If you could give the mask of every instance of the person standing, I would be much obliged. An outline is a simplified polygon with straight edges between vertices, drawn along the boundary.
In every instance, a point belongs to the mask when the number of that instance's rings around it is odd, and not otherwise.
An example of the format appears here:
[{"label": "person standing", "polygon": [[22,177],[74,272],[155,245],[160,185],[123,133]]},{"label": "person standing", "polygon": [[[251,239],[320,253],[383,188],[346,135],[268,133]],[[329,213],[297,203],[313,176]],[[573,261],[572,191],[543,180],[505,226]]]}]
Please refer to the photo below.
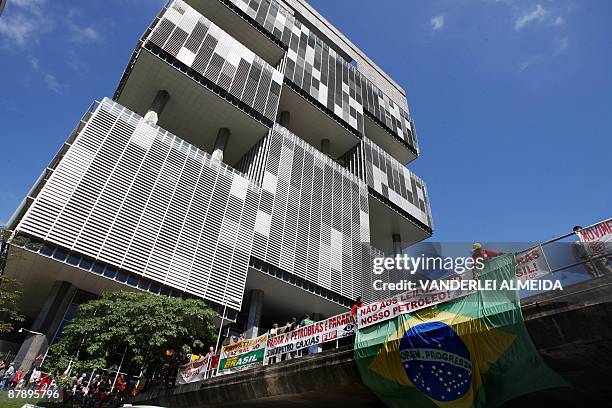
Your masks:
[{"label": "person standing", "polygon": [[[276,336],[279,334],[279,330],[278,325],[275,321],[272,325],[272,327],[269,331],[269,336],[272,337]],[[279,360],[277,360],[277,356],[272,356],[271,358],[270,356],[268,363],[275,363]]]},{"label": "person standing", "polygon": [[40,378],[41,372],[34,366],[31,374],[29,378],[28,387],[28,388],[32,389],[36,389],[37,384]]},{"label": "person standing", "polygon": [[299,325],[300,327],[304,327],[314,323],[309,314],[306,314],[302,320],[301,320]]},{"label": "person standing", "polygon": [[363,306],[362,296],[358,296],[355,301],[351,309],[351,315],[354,323],[357,323],[357,312],[359,308]]},{"label": "person standing", "polygon": [[0,389],[7,388],[11,386],[11,381],[13,377],[15,372],[14,363],[10,362],[9,367],[5,370],[3,378],[1,380],[0,385]]},{"label": "person standing", "polygon": [[[483,263],[495,257],[502,255],[503,253],[492,250],[484,249],[481,244],[477,242],[473,244],[472,258],[475,266],[479,260],[482,264]],[[473,271],[474,274],[473,278],[476,279],[478,278],[477,274],[478,268],[474,266]]]},{"label": "person standing", "polygon": [[11,381],[12,381],[11,387],[15,388],[19,384],[22,379],[24,372],[23,372],[24,370],[23,369],[19,369],[15,374],[12,379]]},{"label": "person standing", "polygon": [[[300,323],[300,327],[305,327],[315,323],[311,318],[309,314],[306,314]],[[317,352],[318,350],[318,345],[312,345],[306,348],[306,354],[313,354]]]}]

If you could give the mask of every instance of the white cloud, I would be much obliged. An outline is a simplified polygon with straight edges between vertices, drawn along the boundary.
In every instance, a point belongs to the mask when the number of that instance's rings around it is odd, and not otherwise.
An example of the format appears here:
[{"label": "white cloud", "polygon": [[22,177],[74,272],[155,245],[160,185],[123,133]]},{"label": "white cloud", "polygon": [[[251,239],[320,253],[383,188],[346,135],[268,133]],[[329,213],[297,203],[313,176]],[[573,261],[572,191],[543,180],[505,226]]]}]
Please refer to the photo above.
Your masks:
[{"label": "white cloud", "polygon": [[61,92],[61,87],[56,77],[55,76],[48,73],[43,73],[43,78],[48,88],[54,92],[60,94]]},{"label": "white cloud", "polygon": [[443,15],[438,15],[433,17],[430,21],[431,26],[434,31],[439,30],[443,28],[445,23],[445,19]]},{"label": "white cloud", "polygon": [[28,57],[30,64],[35,71],[39,71],[40,69],[40,65],[39,60],[35,57],[31,55]]},{"label": "white cloud", "polygon": [[515,30],[520,30],[530,23],[542,21],[546,15],[547,12],[541,4],[538,4],[534,10],[518,17],[515,22]]},{"label": "white cloud", "polygon": [[45,0],[11,0],[10,3],[11,6],[15,6],[24,8],[33,9],[38,11],[42,5],[47,1]]},{"label": "white cloud", "polygon": [[569,45],[569,41],[568,37],[562,37],[554,40],[554,42],[555,54],[559,54],[564,52],[564,51],[568,49]]},{"label": "white cloud", "polygon": [[523,72],[531,66],[540,61],[542,57],[542,55],[534,55],[519,64],[517,69],[519,73]]},{"label": "white cloud", "polygon": [[24,46],[26,43],[37,29],[37,25],[35,21],[19,13],[11,18],[7,17],[0,19],[0,37],[4,37],[13,45]]},{"label": "white cloud", "polygon": [[75,25],[77,24],[72,24],[70,28],[72,32],[71,41],[78,43],[88,43],[97,42],[101,41],[102,38],[101,34],[97,30],[90,26],[86,27]]},{"label": "white cloud", "polygon": [[5,10],[4,14],[0,20],[0,46],[12,48],[16,47],[23,47],[28,43],[34,41],[42,33],[49,31],[53,25],[53,19],[42,11],[46,0],[11,0]]},{"label": "white cloud", "polygon": [[55,76],[43,70],[41,66],[40,61],[35,57],[29,54],[28,58],[31,66],[33,70],[41,75],[45,83],[50,90],[56,93],[61,94],[61,86],[59,82]]},{"label": "white cloud", "polygon": [[560,26],[564,24],[565,23],[565,19],[561,16],[557,16],[553,22],[553,25],[556,26]]}]

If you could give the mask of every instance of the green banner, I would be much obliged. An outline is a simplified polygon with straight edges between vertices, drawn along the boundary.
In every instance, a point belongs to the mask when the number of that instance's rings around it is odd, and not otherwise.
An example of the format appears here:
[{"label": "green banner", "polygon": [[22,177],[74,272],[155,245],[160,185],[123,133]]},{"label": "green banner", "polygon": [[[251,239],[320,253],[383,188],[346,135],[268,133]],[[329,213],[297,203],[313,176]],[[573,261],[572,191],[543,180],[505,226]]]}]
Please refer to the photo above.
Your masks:
[{"label": "green banner", "polygon": [[[459,299],[400,316],[382,323],[360,329],[356,335],[355,356],[363,382],[389,407],[444,407],[448,408],[497,407],[515,397],[542,389],[566,385],[564,381],[546,366],[533,344],[524,324],[517,292],[510,290],[479,291]],[[508,254],[489,260],[478,279],[497,280],[500,286],[502,281],[516,280],[514,255]]]},{"label": "green banner", "polygon": [[267,341],[267,333],[254,339],[246,339],[236,343],[222,347],[218,370],[218,374],[222,374],[244,370],[258,365],[262,365],[264,361]]}]

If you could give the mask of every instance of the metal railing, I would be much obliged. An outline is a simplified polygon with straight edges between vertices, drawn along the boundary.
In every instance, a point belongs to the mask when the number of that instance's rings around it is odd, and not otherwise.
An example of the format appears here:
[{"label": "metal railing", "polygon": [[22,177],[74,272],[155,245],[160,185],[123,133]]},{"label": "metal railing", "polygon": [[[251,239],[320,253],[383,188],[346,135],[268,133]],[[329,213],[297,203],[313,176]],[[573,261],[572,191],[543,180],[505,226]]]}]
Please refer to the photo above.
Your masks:
[{"label": "metal railing", "polygon": [[[559,279],[558,273],[578,268],[584,268],[583,271],[578,270],[578,275],[587,276],[587,279],[575,279],[575,284],[593,279],[597,279],[607,275],[603,272],[600,276],[588,275],[593,269],[602,268],[605,260],[606,271],[612,276],[612,269],[608,264],[612,257],[612,252],[607,251],[599,255],[592,255],[585,251],[585,259],[575,259],[573,249],[577,245],[581,245],[579,238],[574,231],[543,242],[518,249],[517,253],[527,252],[540,247],[550,263],[550,274],[541,277],[545,279]],[[270,357],[265,357],[263,364],[265,366],[282,362],[331,349],[337,349],[346,345],[354,341],[354,334],[337,340],[315,345],[316,347],[311,346]],[[217,368],[209,367],[206,377],[208,379],[215,377]],[[585,230],[599,224],[599,222],[583,228]],[[553,267],[560,258],[562,264]],[[571,242],[566,240],[573,237],[576,238]],[[523,302],[523,307],[531,303]],[[553,247],[557,244],[557,248]]]}]

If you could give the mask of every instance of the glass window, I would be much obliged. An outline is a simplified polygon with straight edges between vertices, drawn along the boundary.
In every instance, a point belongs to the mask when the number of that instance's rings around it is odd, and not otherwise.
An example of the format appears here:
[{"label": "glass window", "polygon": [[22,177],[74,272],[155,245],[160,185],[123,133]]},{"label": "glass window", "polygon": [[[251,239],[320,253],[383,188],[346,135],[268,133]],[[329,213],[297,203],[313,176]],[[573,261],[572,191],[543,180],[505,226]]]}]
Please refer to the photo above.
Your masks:
[{"label": "glass window", "polygon": [[127,280],[127,284],[131,286],[136,287],[138,283],[138,276],[134,275],[129,275]]},{"label": "glass window", "polygon": [[70,253],[66,261],[70,264],[73,265],[78,265],[81,258],[80,256],[73,253]]},{"label": "glass window", "polygon": [[121,271],[118,271],[115,278],[118,281],[124,283],[127,281],[128,275],[125,273]]},{"label": "glass window", "polygon": [[79,266],[83,269],[87,270],[91,269],[92,265],[93,265],[94,261],[88,258],[84,257],[80,260]]},{"label": "glass window", "polygon": [[68,252],[61,248],[57,248],[54,253],[53,256],[53,258],[58,260],[63,261],[65,260],[68,254]]},{"label": "glass window", "polygon": [[43,255],[48,256],[52,256],[54,249],[54,248],[47,245],[43,245],[40,251]]},{"label": "glass window", "polygon": [[105,276],[109,278],[114,278],[116,274],[117,270],[116,268],[109,266],[107,266],[104,272],[104,276]]},{"label": "glass window", "polygon": [[104,271],[105,266],[96,262],[95,262],[93,266],[92,271],[98,274],[102,274]]}]

